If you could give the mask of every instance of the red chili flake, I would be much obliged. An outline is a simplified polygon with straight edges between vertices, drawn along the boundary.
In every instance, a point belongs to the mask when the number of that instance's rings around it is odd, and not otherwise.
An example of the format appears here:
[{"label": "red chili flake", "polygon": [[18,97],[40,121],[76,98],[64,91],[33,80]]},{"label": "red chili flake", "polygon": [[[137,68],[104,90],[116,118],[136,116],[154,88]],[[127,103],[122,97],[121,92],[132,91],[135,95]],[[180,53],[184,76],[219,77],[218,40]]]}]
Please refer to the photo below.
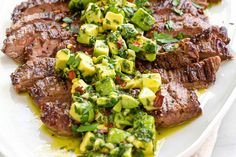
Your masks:
[{"label": "red chili flake", "polygon": [[135,1],[133,0],[128,0],[128,2],[133,3]]},{"label": "red chili flake", "polygon": [[108,130],[102,129],[97,131],[99,132],[97,133],[103,134],[107,134],[108,132]]},{"label": "red chili flake", "polygon": [[140,45],[141,44],[137,41],[136,41],[132,44],[135,46],[139,47]]},{"label": "red chili flake", "polygon": [[83,87],[79,86],[75,88],[75,91],[81,93],[79,94],[84,94],[85,92],[83,89]]},{"label": "red chili flake", "polygon": [[72,79],[76,78],[76,72],[75,74],[74,70],[72,70],[68,72],[68,77],[70,80],[74,80]]},{"label": "red chili flake", "polygon": [[163,96],[159,94],[158,94],[155,99],[154,104],[154,106],[159,108],[162,107],[164,96]]},{"label": "red chili flake", "polygon": [[122,40],[118,40],[117,42],[117,46],[119,49],[122,48],[123,44],[123,41]]},{"label": "red chili flake", "polygon": [[106,126],[109,128],[113,128],[113,123],[110,123]]}]

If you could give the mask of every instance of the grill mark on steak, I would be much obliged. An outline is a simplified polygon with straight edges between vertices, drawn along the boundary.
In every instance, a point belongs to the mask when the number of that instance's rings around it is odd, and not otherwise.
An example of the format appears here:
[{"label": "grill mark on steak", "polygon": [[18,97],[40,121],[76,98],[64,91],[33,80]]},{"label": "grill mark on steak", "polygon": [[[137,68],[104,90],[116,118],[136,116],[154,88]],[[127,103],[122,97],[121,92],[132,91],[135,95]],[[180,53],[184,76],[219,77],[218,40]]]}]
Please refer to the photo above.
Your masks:
[{"label": "grill mark on steak", "polygon": [[30,95],[38,106],[40,107],[41,106],[47,102],[53,102],[57,100],[63,102],[67,102],[71,101],[70,86],[71,86],[69,82],[65,83],[65,82],[59,79],[54,76],[49,76],[51,77],[45,77],[44,79],[38,80],[28,89],[28,91]]},{"label": "grill mark on steak", "polygon": [[43,123],[50,129],[55,132],[59,135],[69,136],[73,134],[71,128],[73,120],[70,118],[69,113],[70,108],[71,104],[71,96],[70,92],[71,88],[71,84],[69,82],[65,82],[59,79],[54,76],[50,76],[52,77],[47,77],[41,80],[36,81],[34,85],[29,89],[29,93],[35,102],[39,107],[41,112],[40,113],[40,117]]},{"label": "grill mark on steak", "polygon": [[46,20],[50,22],[53,21],[59,21],[63,19],[66,15],[67,14],[61,13],[45,12],[38,12],[40,13],[36,13],[24,16],[20,19],[8,29],[7,30],[6,34],[7,36],[11,35],[12,32],[17,30],[24,26],[24,25],[28,24],[32,24],[36,22],[45,22]]},{"label": "grill mark on steak", "polygon": [[168,52],[161,52],[157,54],[156,60],[157,61],[153,62],[153,67],[156,68],[162,68],[167,70],[176,69],[182,67],[184,67],[192,63],[195,63],[199,61],[199,51],[196,45],[189,41],[189,39],[185,39],[183,40],[182,40],[177,43],[172,44],[165,45],[166,48],[166,46],[170,47],[174,47],[177,44],[178,46],[178,48],[172,51]]},{"label": "grill mark on steak", "polygon": [[152,112],[151,113],[155,118],[156,125],[159,127],[168,127],[172,126],[177,125],[192,118],[199,116],[202,112],[197,96],[195,92],[191,90],[186,90],[188,89],[184,88],[182,84],[175,82],[170,82],[170,83],[162,85],[161,89],[157,96],[161,96],[160,95],[164,97],[163,100],[161,107],[159,109]]},{"label": "grill mark on steak", "polygon": [[212,57],[204,60],[198,63],[194,63],[189,65],[186,67],[170,71],[167,71],[163,69],[158,69],[158,71],[161,75],[162,79],[163,82],[167,83],[171,81],[177,81],[182,82],[185,87],[189,89],[193,89],[206,88],[210,85],[215,82],[216,76],[216,72],[218,71],[221,61],[220,57],[216,56],[217,57]]},{"label": "grill mark on steak", "polygon": [[19,20],[24,16],[31,15],[36,13],[45,12],[63,13],[68,13],[69,11],[69,7],[68,9],[67,3],[63,2],[63,0],[29,0],[26,2],[22,2],[20,5],[16,6],[12,14],[12,19],[14,24],[15,23]]},{"label": "grill mark on steak", "polygon": [[200,52],[200,59],[203,59],[214,56],[220,56],[222,60],[232,59],[233,57],[230,53],[227,47],[228,43],[229,45],[230,40],[228,37],[226,28],[224,27],[220,27],[220,28],[216,26],[212,26],[201,33],[197,35],[194,36],[191,40],[194,44],[198,45]]},{"label": "grill mark on steak", "polygon": [[42,79],[48,76],[54,76],[55,74],[54,66],[55,62],[55,59],[53,58],[35,58],[33,59],[28,61],[24,64],[17,68],[17,70],[13,73],[11,75],[11,79],[14,89],[18,92],[26,92],[28,88],[30,88],[37,80]]},{"label": "grill mark on steak", "polygon": [[[65,43],[66,44],[70,43],[74,44],[75,40],[71,32],[62,28],[61,27],[57,22],[53,22],[49,21],[51,22],[37,22],[32,24],[28,24],[22,27],[18,30],[14,32],[9,36],[7,38],[4,42],[3,52],[7,55],[15,60],[16,62],[23,63],[34,54],[32,50],[33,50],[34,45],[38,46],[40,44],[36,41],[43,41],[40,45],[42,48],[37,52],[37,56],[51,56],[53,57],[58,50],[66,47]],[[51,45],[51,40],[54,41]]]}]

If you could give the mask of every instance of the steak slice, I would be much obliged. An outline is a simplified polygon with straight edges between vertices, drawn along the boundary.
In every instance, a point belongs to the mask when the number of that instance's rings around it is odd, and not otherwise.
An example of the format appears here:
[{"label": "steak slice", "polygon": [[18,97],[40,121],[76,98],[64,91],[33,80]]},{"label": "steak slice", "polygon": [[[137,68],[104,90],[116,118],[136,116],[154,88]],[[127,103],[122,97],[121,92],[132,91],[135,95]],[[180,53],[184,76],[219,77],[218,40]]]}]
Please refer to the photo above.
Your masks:
[{"label": "steak slice", "polygon": [[[170,34],[175,37],[176,36],[180,33],[183,33],[188,36],[192,36],[199,33],[208,28],[209,28],[208,18],[204,15],[203,9],[199,9],[197,8],[193,5],[191,0],[180,0],[180,1],[179,5],[175,6],[173,5],[172,0],[162,0],[157,2],[152,0],[151,4],[151,8],[154,12],[153,16],[154,16],[156,20],[156,24],[154,26],[146,35],[147,37],[151,37],[153,36],[153,32],[157,31],[158,32]],[[166,25],[168,21],[172,21],[174,23],[173,24],[169,30],[166,26]],[[179,10],[182,14],[180,15],[174,11],[174,8]]]},{"label": "steak slice", "polygon": [[192,90],[188,90],[184,88],[182,84],[175,82],[170,82],[170,83],[162,85],[160,92],[157,95],[157,99],[155,100],[162,99],[161,101],[155,101],[160,104],[156,104],[154,105],[160,106],[159,109],[152,112],[151,113],[155,118],[155,120],[157,127],[168,127],[177,125],[182,123],[190,119],[198,116],[201,115],[202,111],[200,107],[200,104],[197,97],[196,93]]},{"label": "steak slice", "polygon": [[71,85],[69,82],[65,82],[59,79],[54,76],[50,76],[52,77],[47,77],[41,80],[36,81],[34,85],[31,85],[33,86],[29,88],[29,93],[32,98],[39,107],[41,112],[41,119],[44,124],[50,129],[59,135],[63,135],[67,136],[72,135],[71,127],[72,125],[72,120],[69,115],[69,112],[71,104],[71,95],[70,91],[71,89]]},{"label": "steak slice", "polygon": [[205,30],[201,33],[197,35],[194,36],[191,40],[194,44],[198,45],[200,52],[200,59],[203,59],[214,56],[220,56],[222,60],[232,59],[233,57],[230,53],[227,47],[228,43],[229,45],[230,40],[227,35],[227,31],[225,27],[220,27],[220,28],[216,26],[213,26]]},{"label": "steak slice", "polygon": [[[167,70],[176,69],[182,67],[184,67],[192,63],[195,63],[199,61],[199,51],[197,47],[188,39],[183,39],[185,40],[182,40],[177,43],[164,45],[163,48],[162,52],[158,53],[155,62],[153,62],[153,67],[158,68],[162,68]],[[167,50],[166,52],[166,48],[169,49],[173,49],[168,52]],[[173,48],[176,47],[177,45],[177,48]],[[164,53],[163,51],[164,49]]]},{"label": "steak slice", "polygon": [[215,82],[216,76],[216,72],[218,71],[221,61],[220,57],[216,56],[217,57],[212,57],[204,60],[200,62],[191,64],[186,67],[181,68],[179,69],[167,71],[163,69],[158,69],[157,71],[161,74],[162,80],[165,83],[172,82],[170,81],[175,81],[182,82],[185,88],[192,89],[206,88],[210,85]]},{"label": "steak slice", "polygon": [[49,21],[49,22],[54,21],[61,21],[65,16],[66,18],[66,14],[64,13],[45,12],[38,12],[40,13],[36,13],[24,16],[15,23],[8,29],[7,30],[6,35],[7,33],[7,36],[11,35],[12,32],[17,30],[24,26],[24,25],[28,24],[32,24],[36,22],[40,22]]},{"label": "steak slice", "polygon": [[47,102],[43,105],[42,105],[40,109],[41,111],[41,119],[42,121],[46,126],[48,128],[59,135],[66,136],[71,136],[72,134],[72,129],[71,129],[73,122],[69,115],[70,105],[72,105],[68,102],[55,101],[53,102]]},{"label": "steak slice", "polygon": [[[12,58],[17,62],[19,63],[23,63],[33,56],[35,56],[34,49],[38,49],[37,50],[36,56],[43,57],[47,57],[51,56],[54,57],[55,53],[60,49],[64,48],[70,43],[74,44],[75,40],[71,32],[60,27],[62,26],[56,22],[36,22],[32,24],[28,24],[22,27],[18,30],[14,32],[11,33],[4,42],[3,52],[7,55]],[[41,43],[38,42],[41,41]]]},{"label": "steak slice", "polygon": [[33,99],[36,104],[40,107],[44,105],[45,103],[50,101],[51,102],[57,101],[64,102],[69,102],[71,101],[70,86],[71,86],[70,84],[65,82],[54,76],[49,76],[51,77],[45,77],[44,79],[38,80],[28,89],[29,94]]},{"label": "steak slice", "polygon": [[12,17],[13,23],[15,23],[19,20],[24,16],[31,15],[37,13],[47,12],[62,13],[68,13],[69,11],[69,7],[68,9],[67,3],[63,2],[63,0],[29,0],[26,2],[22,2],[20,5],[16,6],[13,12]]},{"label": "steak slice", "polygon": [[56,59],[50,58],[35,58],[33,59],[28,61],[24,64],[19,67],[18,68],[15,72],[11,74],[11,80],[15,90],[18,92],[23,92],[27,91],[27,89],[33,85],[37,80],[42,79],[48,76],[54,76],[55,74],[54,68],[55,60]]}]

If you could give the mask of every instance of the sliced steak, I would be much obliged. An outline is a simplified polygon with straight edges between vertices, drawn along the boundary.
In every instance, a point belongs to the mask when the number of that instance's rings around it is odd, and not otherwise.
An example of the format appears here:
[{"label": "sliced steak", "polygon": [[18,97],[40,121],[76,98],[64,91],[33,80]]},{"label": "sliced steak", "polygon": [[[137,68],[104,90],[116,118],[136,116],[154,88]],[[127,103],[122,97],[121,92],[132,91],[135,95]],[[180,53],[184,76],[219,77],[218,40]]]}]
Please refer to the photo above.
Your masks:
[{"label": "sliced steak", "polygon": [[[55,53],[60,49],[64,48],[70,43],[74,44],[75,40],[70,31],[62,28],[61,27],[57,22],[51,22],[47,23],[43,22],[37,22],[32,24],[28,24],[22,27],[18,30],[14,32],[9,36],[7,38],[4,42],[3,52],[7,55],[12,58],[17,62],[19,63],[23,63],[29,59],[31,57],[36,55],[37,56],[43,57],[50,56],[54,57]],[[33,53],[35,49],[37,49],[37,54]]]},{"label": "sliced steak", "polygon": [[191,41],[199,47],[200,53],[200,59],[203,59],[214,56],[220,56],[222,60],[232,59],[233,56],[230,53],[227,47],[228,43],[229,45],[230,40],[227,35],[227,31],[225,27],[220,27],[220,28],[216,26],[213,26],[199,34],[194,36],[191,40]]},{"label": "sliced steak", "polygon": [[30,88],[29,89],[29,93],[35,102],[39,107],[41,112],[41,119],[44,124],[50,129],[60,135],[65,135],[67,136],[72,135],[71,127],[72,125],[72,120],[69,115],[69,112],[71,104],[71,95],[70,91],[71,89],[71,85],[69,82],[65,82],[59,79],[54,76],[50,76],[52,77],[47,77],[41,80],[36,81],[36,83]]},{"label": "sliced steak", "polygon": [[24,26],[24,25],[28,24],[32,24],[36,22],[40,22],[49,21],[49,22],[56,21],[61,21],[65,16],[66,18],[66,14],[64,13],[45,12],[38,12],[40,13],[36,13],[24,16],[15,23],[8,29],[7,30],[6,35],[7,33],[7,36],[11,35],[12,32],[17,30]]},{"label": "sliced steak", "polygon": [[55,74],[54,68],[55,60],[56,59],[50,58],[35,58],[27,62],[19,67],[18,68],[15,72],[11,74],[11,77],[12,83],[14,87],[17,92],[23,92],[27,91],[27,89],[33,85],[37,80],[42,79],[48,76],[54,76]]},{"label": "sliced steak", "polygon": [[192,118],[199,116],[202,112],[197,96],[195,92],[191,90],[186,90],[188,89],[184,88],[182,84],[174,82],[170,82],[170,83],[162,85],[160,92],[157,95],[157,100],[155,105],[159,106],[159,109],[154,111],[151,113],[155,118],[155,120],[157,127],[168,127],[177,125]]},{"label": "sliced steak", "polygon": [[182,82],[185,87],[189,89],[193,89],[206,88],[210,85],[215,82],[216,76],[216,72],[218,71],[221,61],[220,57],[216,56],[217,57],[212,57],[204,60],[200,62],[191,64],[186,67],[170,71],[167,71],[163,69],[158,69],[158,72],[160,72],[162,79],[163,82],[167,83],[173,81],[175,81]]},{"label": "sliced steak", "polygon": [[65,82],[54,76],[50,76],[52,77],[46,77],[43,79],[36,81],[28,90],[29,94],[33,99],[35,102],[39,107],[44,105],[47,102],[53,102],[58,100],[59,101],[64,102],[71,101],[71,96],[70,91],[71,86],[70,84]]},{"label": "sliced steak", "polygon": [[19,20],[24,16],[31,15],[37,13],[48,12],[61,13],[65,13],[69,12],[69,7],[68,9],[67,3],[63,2],[63,0],[29,0],[26,2],[22,2],[20,5],[16,6],[13,12],[12,17],[13,22],[15,23]]},{"label": "sliced steak", "polygon": [[[153,67],[156,68],[162,68],[168,70],[175,69],[179,68],[184,67],[192,63],[195,63],[199,61],[199,51],[197,47],[193,43],[188,40],[190,39],[184,39],[186,40],[181,40],[180,42],[172,44],[168,44],[163,46],[164,48],[161,52],[157,54],[156,60],[153,64]],[[170,51],[168,53],[166,49],[170,49]],[[173,48],[176,47],[178,48]]]},{"label": "sliced steak", "polygon": [[73,121],[70,117],[69,115],[70,105],[72,105],[68,102],[55,101],[53,102],[47,102],[42,106],[41,107],[41,119],[44,124],[51,130],[58,134],[58,135],[67,136],[71,136],[72,134],[72,129],[71,129]]},{"label": "sliced steak", "polygon": [[[191,0],[180,0],[180,1],[179,5],[175,6],[173,4],[172,0],[162,0],[157,2],[153,1],[151,4],[151,8],[154,12],[153,16],[155,17],[156,21],[157,21],[152,30],[147,33],[146,36],[151,37],[153,36],[153,32],[157,31],[158,32],[170,34],[175,37],[176,36],[180,33],[183,33],[188,36],[192,36],[201,32],[209,27],[208,19],[207,18],[204,14],[203,10],[197,8],[193,5]],[[166,26],[166,25],[168,21],[172,21],[174,23],[173,24],[169,30]],[[174,10],[178,9],[181,13],[181,15],[180,15]]]}]

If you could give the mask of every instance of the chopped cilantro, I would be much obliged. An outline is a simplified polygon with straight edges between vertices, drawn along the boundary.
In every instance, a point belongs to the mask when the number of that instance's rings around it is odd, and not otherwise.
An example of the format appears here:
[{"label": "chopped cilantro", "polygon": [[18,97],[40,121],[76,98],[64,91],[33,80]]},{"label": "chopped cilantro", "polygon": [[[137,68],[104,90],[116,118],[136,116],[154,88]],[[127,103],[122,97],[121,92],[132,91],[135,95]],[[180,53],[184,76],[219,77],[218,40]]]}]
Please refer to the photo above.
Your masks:
[{"label": "chopped cilantro", "polygon": [[170,20],[168,21],[167,21],[165,25],[166,29],[171,30],[172,30],[174,26],[174,22]]},{"label": "chopped cilantro", "polygon": [[192,2],[193,6],[197,8],[198,9],[203,9],[204,7],[194,2]]},{"label": "chopped cilantro", "polygon": [[70,18],[66,17],[63,19],[63,23],[64,22],[68,24],[72,23],[74,21]]},{"label": "chopped cilantro", "polygon": [[149,0],[136,0],[135,3],[138,7],[144,7],[148,1]]},{"label": "chopped cilantro", "polygon": [[171,35],[163,33],[158,34],[157,32],[154,32],[154,39],[158,42],[163,43],[161,44],[166,44],[171,43],[179,41],[171,36]]},{"label": "chopped cilantro", "polygon": [[180,4],[180,0],[172,0],[172,5],[175,6],[179,5]]},{"label": "chopped cilantro", "polygon": [[97,124],[96,123],[94,124],[85,125],[81,125],[75,130],[78,132],[82,132],[95,131],[93,130],[97,129]]},{"label": "chopped cilantro", "polygon": [[173,11],[177,14],[181,16],[182,14],[183,16],[183,14],[182,10],[178,9],[175,7],[173,7]]}]

